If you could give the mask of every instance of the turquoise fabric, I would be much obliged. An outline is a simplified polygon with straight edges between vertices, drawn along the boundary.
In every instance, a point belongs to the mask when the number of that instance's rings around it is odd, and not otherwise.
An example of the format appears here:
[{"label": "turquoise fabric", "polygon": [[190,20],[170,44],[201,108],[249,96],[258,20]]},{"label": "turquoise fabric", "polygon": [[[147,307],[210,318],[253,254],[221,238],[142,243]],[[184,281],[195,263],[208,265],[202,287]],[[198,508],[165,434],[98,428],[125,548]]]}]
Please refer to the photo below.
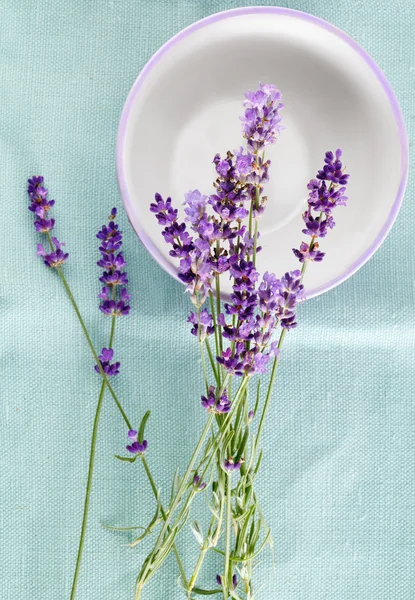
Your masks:
[{"label": "turquoise fabric", "polygon": [[[107,344],[109,324],[97,310],[97,254],[95,233],[113,205],[120,207],[114,164],[116,130],[124,100],[140,69],[161,44],[187,25],[204,16],[249,2],[219,0],[117,0],[109,1],[3,0],[1,24],[1,128],[0,139],[4,211],[1,241],[1,482],[0,597],[5,600],[61,600],[69,597],[79,533],[92,422],[99,386],[82,332],[57,277],[35,258],[36,237],[26,205],[25,184],[28,175],[42,172],[57,203],[55,213],[59,238],[66,241],[71,258],[65,269],[97,348]],[[259,482],[259,494],[274,537],[274,567],[269,551],[257,570],[257,581],[264,586],[257,598],[289,600],[412,600],[415,596],[415,506],[414,265],[413,254],[414,172],[412,168],[405,202],[391,234],[372,260],[342,286],[301,306],[300,327],[289,336],[267,427],[263,472]],[[115,345],[123,369],[116,386],[131,418],[137,420],[146,408],[151,408],[149,461],[165,493],[175,466],[184,464],[203,422],[198,399],[201,387],[197,348],[185,322],[189,306],[181,286],[164,273],[143,249],[121,211],[134,305],[132,316],[119,324]],[[149,487],[138,465],[119,464],[112,456],[125,446],[125,430],[110,397],[105,398],[89,527],[78,600],[131,600],[134,578],[149,545],[127,548],[128,534],[105,531],[101,523],[145,525],[153,510]],[[396,90],[412,141],[414,132],[415,6],[413,1],[359,0],[299,0],[282,5],[310,12],[344,29],[374,57]],[[146,590],[145,600],[182,598],[175,582],[176,566],[171,559]],[[190,570],[197,549],[191,534],[185,533],[179,544]],[[209,586],[220,566],[210,562],[201,578]],[[266,0],[248,4],[271,4]]]}]

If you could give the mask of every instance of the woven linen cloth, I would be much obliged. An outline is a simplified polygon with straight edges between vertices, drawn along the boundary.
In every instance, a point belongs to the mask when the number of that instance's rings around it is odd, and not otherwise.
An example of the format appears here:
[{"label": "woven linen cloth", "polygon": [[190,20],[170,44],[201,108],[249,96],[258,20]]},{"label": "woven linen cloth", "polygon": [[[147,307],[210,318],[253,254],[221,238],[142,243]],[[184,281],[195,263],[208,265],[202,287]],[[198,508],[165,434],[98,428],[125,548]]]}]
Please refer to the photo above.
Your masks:
[{"label": "woven linen cloth", "polygon": [[[84,338],[58,277],[35,258],[35,245],[39,240],[27,210],[26,179],[34,173],[43,174],[56,205],[57,233],[71,255],[65,270],[97,349],[107,344],[110,324],[97,309],[97,231],[113,205],[121,208],[115,173],[115,138],[122,105],[139,71],[159,46],[188,24],[215,12],[244,5],[272,4],[266,1],[130,0],[3,0],[0,30],[1,169],[3,173],[1,247],[1,436],[0,503],[1,507],[0,592],[1,600],[68,600],[76,555],[85,489],[92,422],[100,385]],[[415,596],[415,538],[414,229],[414,172],[411,168],[406,198],[394,228],[380,250],[357,274],[337,288],[301,306],[300,325],[288,338],[264,438],[265,454],[257,491],[274,538],[274,556],[267,550],[255,573],[260,600],[413,600]],[[148,427],[149,463],[165,496],[176,465],[183,467],[205,419],[200,407],[201,378],[198,351],[186,321],[190,303],[181,286],[162,271],[142,247],[120,209],[132,298],[133,314],[117,325],[115,348],[122,371],[115,385],[131,419],[138,421],[147,407],[153,411]],[[120,464],[113,457],[125,449],[125,429],[110,397],[106,395],[100,428],[89,526],[77,597],[81,600],[131,600],[137,571],[150,547],[148,542],[129,549],[130,534],[105,530],[102,524],[143,525],[151,518],[155,506],[140,464]],[[311,13],[341,27],[370,53],[388,78],[399,99],[412,141],[415,121],[415,5],[413,0],[299,0],[280,4]],[[182,598],[172,557],[146,588],[143,600]],[[187,529],[178,544],[190,572],[198,547]],[[222,571],[219,559],[208,561],[200,583],[213,588],[215,574]]]}]

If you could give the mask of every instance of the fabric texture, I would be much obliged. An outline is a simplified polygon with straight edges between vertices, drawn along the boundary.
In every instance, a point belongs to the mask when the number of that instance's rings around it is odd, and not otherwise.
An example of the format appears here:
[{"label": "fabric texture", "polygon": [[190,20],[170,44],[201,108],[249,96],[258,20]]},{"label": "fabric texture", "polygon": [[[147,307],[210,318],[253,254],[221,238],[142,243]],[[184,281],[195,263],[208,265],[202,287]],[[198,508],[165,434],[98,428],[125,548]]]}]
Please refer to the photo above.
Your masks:
[{"label": "fabric texture", "polygon": [[[58,278],[35,258],[36,235],[27,208],[25,180],[34,173],[43,174],[56,205],[57,232],[71,255],[65,270],[97,348],[107,345],[110,324],[97,309],[98,278],[96,233],[112,206],[121,207],[114,162],[117,125],[125,98],[140,69],[161,44],[193,21],[223,9],[273,2],[209,0],[115,0],[109,1],[3,0],[1,26],[1,128],[0,141],[4,207],[13,208],[2,227],[0,368],[2,384],[0,482],[1,525],[0,570],[2,600],[61,600],[69,597],[79,535],[93,417],[100,387],[85,340]],[[301,306],[299,326],[286,345],[265,436],[265,454],[258,492],[274,537],[274,557],[267,551],[256,571],[260,599],[303,600],[413,600],[415,593],[415,487],[414,268],[413,250],[414,172],[411,168],[405,202],[392,232],[376,255],[347,283]],[[190,308],[182,287],[161,270],[140,244],[121,210],[133,310],[131,316],[118,324],[114,352],[122,367],[116,386],[130,416],[137,420],[150,407],[148,460],[166,497],[175,466],[184,466],[204,419],[198,400],[202,383],[197,345],[185,322]],[[79,600],[132,600],[134,580],[149,544],[128,548],[129,534],[105,530],[101,524],[144,525],[154,512],[150,488],[139,465],[120,464],[112,457],[126,445],[125,429],[110,397],[106,395],[100,430],[89,526],[78,592]],[[413,39],[415,8],[413,1],[358,0],[299,0],[280,3],[319,16],[344,29],[374,57],[397,93],[412,141],[415,121],[415,46]],[[171,558],[144,593],[145,600],[183,597],[175,582],[177,571]],[[189,570],[194,563],[196,543],[187,530],[179,541]],[[202,581],[209,587],[220,568],[213,559],[203,572]]]}]

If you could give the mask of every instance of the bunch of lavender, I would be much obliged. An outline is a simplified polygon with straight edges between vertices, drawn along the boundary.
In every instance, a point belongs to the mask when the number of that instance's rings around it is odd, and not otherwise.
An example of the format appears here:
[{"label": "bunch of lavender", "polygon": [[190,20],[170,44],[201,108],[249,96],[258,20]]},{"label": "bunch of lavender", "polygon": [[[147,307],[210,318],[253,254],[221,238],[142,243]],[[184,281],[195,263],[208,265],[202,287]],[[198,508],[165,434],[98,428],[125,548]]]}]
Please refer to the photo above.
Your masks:
[{"label": "bunch of lavender", "polygon": [[[213,158],[215,172],[214,193],[206,196],[196,189],[185,194],[185,221],[180,220],[170,198],[164,200],[159,193],[150,208],[163,228],[162,235],[171,248],[170,254],[178,260],[179,277],[185,283],[194,307],[188,318],[192,333],[198,340],[202,360],[205,391],[201,397],[201,408],[206,414],[205,425],[185,472],[174,476],[169,504],[164,508],[146,457],[148,445],[144,432],[150,412],[146,412],[138,428],[133,428],[110,382],[120,372],[120,362],[114,362],[113,346],[116,320],[129,314],[130,310],[121,233],[115,220],[116,210],[112,210],[107,224],[98,232],[102,288],[99,294],[101,312],[111,319],[109,342],[98,355],[62,268],[70,256],[63,250],[64,244],[50,234],[56,223],[48,214],[54,204],[43,185],[43,178],[36,176],[28,180],[29,210],[35,214],[35,229],[46,238],[48,250],[40,243],[37,252],[47,266],[58,273],[81,326],[102,382],[94,419],[86,494],[79,546],[70,600],[75,598],[87,523],[99,421],[105,390],[109,391],[126,425],[127,455],[117,456],[118,460],[142,463],[156,501],[155,517],[131,546],[157,531],[155,542],[138,575],[135,588],[135,599],[139,600],[143,589],[173,550],[180,573],[180,584],[189,599],[199,595],[221,594],[224,599],[253,600],[255,596],[253,573],[256,558],[270,541],[270,533],[263,516],[255,489],[255,482],[262,458],[260,443],[286,333],[296,327],[296,310],[303,297],[303,277],[309,261],[321,262],[324,257],[318,242],[334,227],[333,212],[335,207],[346,204],[345,188],[348,178],[341,161],[341,150],[326,153],[323,167],[309,183],[308,207],[303,216],[303,234],[312,239],[292,250],[303,267],[277,277],[271,273],[260,274],[256,267],[260,219],[266,207],[265,184],[269,177],[270,161],[265,159],[266,147],[276,142],[281,132],[281,93],[272,85],[261,84],[259,90],[245,94],[242,131],[246,146]],[[205,534],[196,519],[191,528],[199,545],[199,555],[189,579],[174,542],[188,519],[194,498],[199,493],[206,494],[211,519]],[[223,559],[212,587],[206,590],[197,585],[206,555],[212,550]],[[220,293],[222,277],[231,278],[232,292],[228,302],[222,303]],[[270,362],[272,369],[265,395],[261,391],[260,376],[266,373]]]},{"label": "bunch of lavender", "polygon": [[[168,514],[137,577],[135,599],[139,600],[144,587],[165,561],[179,532],[187,520],[194,497],[203,490],[209,496],[208,505],[213,517],[205,534],[196,520],[191,526],[201,550],[190,579],[180,581],[188,597],[220,593],[225,600],[229,598],[254,600],[254,586],[252,578],[255,559],[270,540],[270,532],[263,517],[255,489],[255,481],[261,461],[260,441],[286,333],[296,327],[296,310],[303,297],[303,278],[306,265],[311,261],[320,262],[325,255],[319,249],[319,242],[335,225],[332,214],[335,207],[346,203],[345,186],[349,176],[344,173],[340,151],[326,153],[323,167],[309,184],[308,208],[303,215],[303,234],[312,238],[292,251],[302,264],[302,269],[285,273],[279,278],[268,272],[261,275],[256,268],[260,220],[266,205],[263,188],[269,176],[270,161],[265,159],[266,147],[276,142],[282,130],[280,112],[283,107],[280,92],[272,85],[261,84],[259,90],[245,94],[242,130],[247,146],[212,158],[216,174],[213,194],[205,195],[196,189],[185,194],[184,210],[185,218],[182,222],[171,199],[157,194],[150,207],[162,229],[163,240],[171,246],[170,255],[178,260],[179,277],[185,284],[195,309],[190,315],[191,333],[199,339],[206,392],[201,399],[201,406],[207,413],[205,426],[186,470],[181,477],[175,476]],[[216,589],[202,589],[196,584],[208,550],[222,555],[223,565],[216,578]],[[233,286],[229,301],[222,304],[220,293],[220,277],[230,277]],[[270,362],[272,366],[267,392],[262,398],[259,377],[255,386],[255,377],[266,373]],[[249,391],[254,384],[256,389],[251,401]],[[233,392],[234,381],[240,381]]]}]

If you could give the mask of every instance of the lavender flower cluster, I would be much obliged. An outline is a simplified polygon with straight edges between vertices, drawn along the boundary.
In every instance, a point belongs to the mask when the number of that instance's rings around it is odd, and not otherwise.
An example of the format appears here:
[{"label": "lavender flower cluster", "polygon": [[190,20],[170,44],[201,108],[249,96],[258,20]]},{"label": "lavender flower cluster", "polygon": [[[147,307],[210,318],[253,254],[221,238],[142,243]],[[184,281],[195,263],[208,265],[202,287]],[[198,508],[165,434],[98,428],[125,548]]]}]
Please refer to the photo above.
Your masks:
[{"label": "lavender flower cluster", "polygon": [[[294,248],[293,252],[302,264],[308,261],[321,262],[326,254],[319,250],[318,238],[323,238],[328,234],[328,229],[332,229],[336,225],[331,212],[338,206],[345,206],[348,199],[345,195],[346,187],[349,177],[345,172],[341,159],[342,151],[338,148],[334,154],[330,151],[326,152],[323,167],[317,174],[315,179],[311,179],[307,187],[309,191],[308,207],[302,216],[305,227],[301,233],[312,237],[310,243],[302,242],[299,249]],[[315,216],[313,212],[319,215]]]},{"label": "lavender flower cluster", "polygon": [[30,203],[28,208],[35,216],[34,226],[37,232],[47,236],[51,252],[47,252],[42,244],[37,244],[37,255],[43,258],[45,265],[50,268],[59,268],[65,263],[70,254],[64,252],[62,249],[66,244],[59,242],[57,238],[50,235],[50,233],[53,229],[55,224],[55,219],[49,218],[49,212],[56,202],[48,199],[48,190],[43,186],[44,178],[36,175],[28,180],[28,186],[27,190]]},{"label": "lavender flower cluster", "polygon": [[[265,162],[258,152],[275,142],[282,128],[280,124],[281,94],[273,85],[261,84],[260,90],[246,93],[245,113],[242,119],[242,132],[247,141],[247,151],[242,148],[227,153],[224,159],[217,153],[213,160],[217,176],[214,183],[215,193],[207,197],[198,190],[189,191],[185,196],[185,222],[179,222],[177,209],[173,207],[171,197],[164,201],[160,194],[156,194],[155,202],[149,207],[164,228],[162,235],[171,246],[170,255],[179,259],[179,278],[186,283],[193,302],[198,309],[198,314],[191,313],[192,333],[202,341],[214,332],[213,316],[206,309],[200,311],[218,276],[228,271],[232,282],[231,302],[224,304],[225,314],[218,314],[217,323],[223,330],[223,335],[231,344],[216,359],[230,374],[251,376],[265,371],[270,358],[278,355],[277,343],[271,340],[278,325],[287,330],[295,327],[295,308],[302,295],[301,275],[299,271],[288,273],[280,280],[267,272],[259,282],[259,274],[255,267],[253,255],[262,249],[257,246],[252,233],[242,222],[252,210],[252,219],[259,219],[264,209],[265,197],[260,202],[264,182],[268,180],[269,159]],[[202,405],[209,410],[224,412],[221,401],[210,391],[208,398],[202,399]]]},{"label": "lavender flower cluster", "polygon": [[129,314],[130,310],[128,303],[130,299],[126,286],[128,279],[125,269],[126,265],[122,250],[122,233],[115,221],[117,211],[114,207],[108,217],[109,221],[108,225],[103,225],[101,229],[96,236],[100,241],[99,250],[101,254],[101,258],[97,263],[98,266],[104,269],[99,281],[105,284],[98,296],[101,301],[99,308],[105,315],[116,316],[125,316]]}]

